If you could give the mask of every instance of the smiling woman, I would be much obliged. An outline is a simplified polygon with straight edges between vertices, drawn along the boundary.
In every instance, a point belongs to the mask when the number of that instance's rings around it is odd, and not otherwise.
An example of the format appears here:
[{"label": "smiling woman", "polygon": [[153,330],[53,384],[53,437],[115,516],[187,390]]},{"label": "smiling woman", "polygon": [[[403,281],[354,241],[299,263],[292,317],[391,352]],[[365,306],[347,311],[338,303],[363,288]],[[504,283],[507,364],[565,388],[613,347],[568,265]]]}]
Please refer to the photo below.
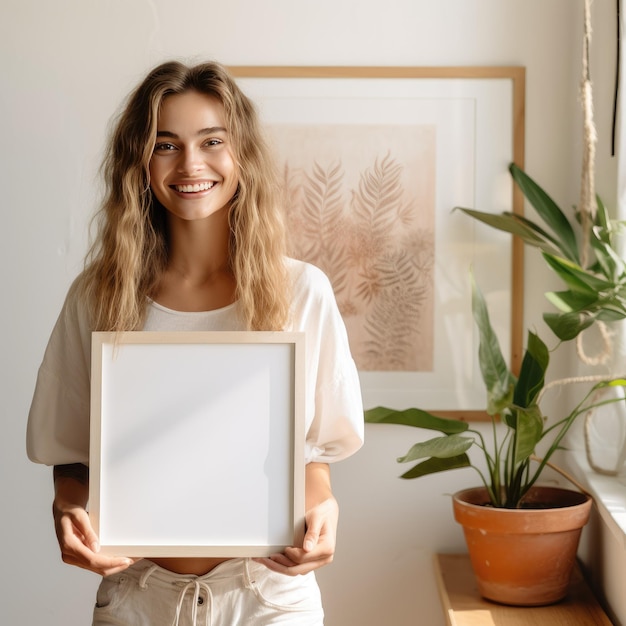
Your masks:
[{"label": "smiling woman", "polygon": [[225,126],[223,105],[215,98],[195,91],[189,91],[182,94],[169,96],[164,99],[159,113],[156,144],[149,168],[151,189],[156,198],[172,215],[185,220],[203,219],[221,211],[227,213],[238,184],[237,169],[230,146],[228,132]]},{"label": "smiling woman", "polygon": [[[168,96],[164,98],[159,111],[154,151],[149,163],[150,186],[155,202],[163,211],[168,226],[170,243],[170,258],[151,297],[164,306],[191,311],[213,310],[232,304],[236,298],[236,283],[229,261],[229,214],[238,185],[237,167],[233,155],[226,126],[224,108],[217,98],[194,90]],[[198,264],[198,252],[185,242],[192,232],[202,248],[202,262]]]},{"label": "smiling woman", "polygon": [[[349,349],[347,335],[327,277],[315,267],[286,257],[280,193],[275,172],[258,124],[254,107],[221,65],[210,63],[189,67],[173,61],[155,68],[132,94],[112,136],[103,168],[107,190],[102,208],[100,230],[84,270],[71,289],[51,337],[39,373],[28,424],[28,454],[33,461],[55,466],[54,520],[64,562],[104,575],[94,612],[94,625],[118,623],[182,624],[182,613],[191,614],[191,622],[230,626],[235,623],[320,625],[324,619],[314,570],[333,561],[339,507],[331,489],[329,464],[353,454],[363,443],[363,412],[357,371]],[[305,334],[304,437],[306,534],[300,543],[263,559],[193,556],[140,559],[103,555],[86,511],[89,482],[89,425],[91,333],[101,331],[293,331]],[[218,498],[206,475],[207,494],[198,494],[227,517],[236,513],[230,498]],[[202,454],[190,459],[195,476],[204,476],[208,471]],[[179,420],[179,409],[170,409],[167,419]],[[180,519],[180,535],[185,537],[186,519]],[[161,501],[159,506],[177,508],[171,502]]]}]

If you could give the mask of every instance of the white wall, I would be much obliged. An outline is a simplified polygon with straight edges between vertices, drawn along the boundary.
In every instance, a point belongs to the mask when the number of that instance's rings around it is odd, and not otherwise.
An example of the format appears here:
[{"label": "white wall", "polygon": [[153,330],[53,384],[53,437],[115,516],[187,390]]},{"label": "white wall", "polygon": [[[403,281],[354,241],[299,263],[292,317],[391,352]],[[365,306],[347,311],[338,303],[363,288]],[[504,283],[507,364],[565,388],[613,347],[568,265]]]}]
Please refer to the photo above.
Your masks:
[{"label": "white wall", "polygon": [[[523,65],[527,67],[526,169],[547,186],[561,206],[577,202],[580,153],[578,101],[582,0],[385,0],[280,0],[215,2],[211,0],[4,0],[0,5],[0,61],[2,68],[0,176],[3,220],[0,266],[3,303],[0,320],[3,330],[0,386],[4,431],[0,441],[3,568],[10,581],[0,603],[0,624],[35,624],[42,618],[51,626],[76,626],[88,623],[97,577],[60,563],[50,516],[51,487],[50,470],[29,464],[24,453],[24,430],[37,367],[66,290],[85,253],[87,223],[97,199],[96,175],[106,124],[122,98],[148,67],[170,56],[214,58],[231,65]],[[460,531],[451,520],[448,493],[474,481],[472,474],[450,474],[409,483],[398,480],[395,457],[406,450],[416,435],[405,428],[371,427],[364,451],[335,468],[335,486],[342,505],[339,548],[335,564],[320,573],[330,626],[443,625],[431,567],[432,554],[438,550],[463,550]],[[607,155],[614,39],[613,1],[595,0],[594,74],[600,137],[598,187],[609,204],[615,191],[615,165]],[[535,271],[541,261],[527,257],[526,324],[539,325],[547,281]]]}]

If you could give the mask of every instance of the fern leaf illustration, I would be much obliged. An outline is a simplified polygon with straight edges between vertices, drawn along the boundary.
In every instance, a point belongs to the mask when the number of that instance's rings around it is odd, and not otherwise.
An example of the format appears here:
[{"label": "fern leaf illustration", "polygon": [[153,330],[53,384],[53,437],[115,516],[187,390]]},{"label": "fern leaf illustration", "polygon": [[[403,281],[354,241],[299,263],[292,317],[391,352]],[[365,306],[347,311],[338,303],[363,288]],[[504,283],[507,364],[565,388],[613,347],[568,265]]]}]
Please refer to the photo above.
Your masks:
[{"label": "fern leaf illustration", "polygon": [[424,307],[432,290],[429,282],[424,280],[417,270],[410,254],[405,249],[388,255],[373,266],[372,270],[376,273],[375,291],[366,280],[360,286],[362,292],[370,288],[373,304],[366,316],[363,328],[368,338],[363,342],[363,369],[388,370],[407,370],[414,369],[416,360],[415,354],[417,341],[420,334],[420,322]]},{"label": "fern leaf illustration", "polygon": [[351,206],[353,214],[358,221],[374,232],[386,235],[395,223],[404,193],[404,189],[401,182],[402,166],[388,154],[380,161],[376,159],[373,167],[367,169],[361,174],[357,191],[353,192]]},{"label": "fern leaf illustration", "polygon": [[340,163],[326,171],[315,161],[311,173],[307,173],[305,177],[304,192],[302,210],[303,215],[311,227],[320,236],[324,234],[330,224],[339,218],[343,209],[341,198],[342,175]]},{"label": "fern leaf illustration", "polygon": [[292,234],[292,239],[295,243],[294,255],[298,258],[317,265],[328,275],[338,298],[344,295],[349,286],[349,268],[346,262],[345,210],[342,195],[344,175],[341,160],[325,168],[315,160],[310,171],[303,172],[300,181],[299,204],[291,211],[298,216],[292,219],[288,226],[298,232]]}]

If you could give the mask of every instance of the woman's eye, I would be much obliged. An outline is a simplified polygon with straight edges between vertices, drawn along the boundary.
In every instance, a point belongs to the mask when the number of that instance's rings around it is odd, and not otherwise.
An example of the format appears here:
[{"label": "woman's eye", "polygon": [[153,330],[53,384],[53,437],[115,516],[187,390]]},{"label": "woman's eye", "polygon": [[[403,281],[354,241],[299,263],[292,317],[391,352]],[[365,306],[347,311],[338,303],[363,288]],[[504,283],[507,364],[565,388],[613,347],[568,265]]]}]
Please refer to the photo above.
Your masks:
[{"label": "woman's eye", "polygon": [[177,148],[172,144],[168,142],[162,142],[156,144],[154,150],[156,152],[164,152],[174,150]]},{"label": "woman's eye", "polygon": [[206,146],[212,147],[220,145],[223,143],[220,139],[214,138],[207,140],[205,143]]}]

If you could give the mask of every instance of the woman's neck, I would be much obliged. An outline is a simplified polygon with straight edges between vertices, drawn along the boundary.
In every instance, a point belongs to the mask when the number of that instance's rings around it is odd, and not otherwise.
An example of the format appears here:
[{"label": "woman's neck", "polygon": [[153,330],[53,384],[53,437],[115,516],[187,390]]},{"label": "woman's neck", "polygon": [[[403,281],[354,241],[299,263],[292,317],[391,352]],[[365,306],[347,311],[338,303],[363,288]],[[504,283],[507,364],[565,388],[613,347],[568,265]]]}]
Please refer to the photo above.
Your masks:
[{"label": "woman's neck", "polygon": [[236,283],[231,268],[229,255],[230,231],[227,215],[216,214],[204,220],[185,221],[170,217],[169,230],[169,256],[167,265],[157,288],[154,298],[159,303],[172,309],[184,311],[205,311],[224,307],[232,303],[235,298]]}]

